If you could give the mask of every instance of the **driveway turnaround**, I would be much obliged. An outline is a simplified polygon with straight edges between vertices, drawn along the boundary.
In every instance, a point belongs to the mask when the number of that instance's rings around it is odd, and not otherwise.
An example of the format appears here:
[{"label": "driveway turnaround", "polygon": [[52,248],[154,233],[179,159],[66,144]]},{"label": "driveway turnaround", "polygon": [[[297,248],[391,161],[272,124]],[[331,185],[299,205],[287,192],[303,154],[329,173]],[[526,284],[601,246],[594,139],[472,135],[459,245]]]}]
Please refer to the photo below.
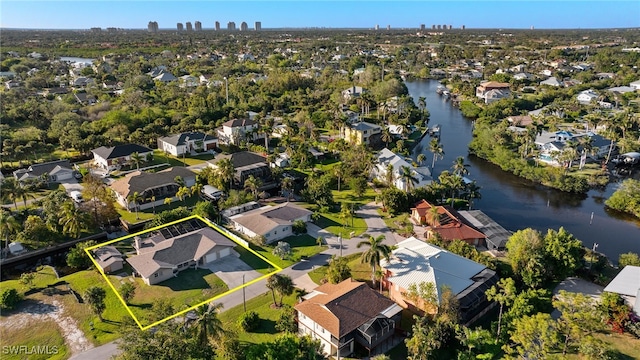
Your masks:
[{"label": "driveway turnaround", "polygon": [[237,254],[233,254],[218,261],[208,264],[207,268],[217,275],[228,287],[230,291],[237,287],[243,285],[243,279],[245,283],[249,282],[262,276],[263,275],[256,271],[238,257]]}]

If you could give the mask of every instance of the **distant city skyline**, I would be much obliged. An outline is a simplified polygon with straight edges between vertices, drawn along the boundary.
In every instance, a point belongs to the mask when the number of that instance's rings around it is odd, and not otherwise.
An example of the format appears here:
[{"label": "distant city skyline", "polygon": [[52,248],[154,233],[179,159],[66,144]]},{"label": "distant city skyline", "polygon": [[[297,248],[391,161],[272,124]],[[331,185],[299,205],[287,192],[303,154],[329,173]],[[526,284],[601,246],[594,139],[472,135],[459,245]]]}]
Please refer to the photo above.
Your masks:
[{"label": "distant city skyline", "polygon": [[113,0],[57,1],[3,0],[0,4],[0,28],[38,29],[87,29],[96,27],[107,28],[146,29],[149,22],[157,22],[159,29],[176,29],[176,24],[200,21],[203,29],[214,29],[216,20],[224,25],[230,22],[252,24],[262,22],[262,29],[275,28],[373,28],[378,25],[382,28],[418,28],[425,23],[428,30],[433,24],[448,24],[457,29],[464,25],[469,29],[477,28],[540,29],[640,28],[640,1],[633,0],[621,1],[540,1],[518,0],[488,1],[478,0],[454,1],[337,1],[333,0],[299,1],[132,1]]}]

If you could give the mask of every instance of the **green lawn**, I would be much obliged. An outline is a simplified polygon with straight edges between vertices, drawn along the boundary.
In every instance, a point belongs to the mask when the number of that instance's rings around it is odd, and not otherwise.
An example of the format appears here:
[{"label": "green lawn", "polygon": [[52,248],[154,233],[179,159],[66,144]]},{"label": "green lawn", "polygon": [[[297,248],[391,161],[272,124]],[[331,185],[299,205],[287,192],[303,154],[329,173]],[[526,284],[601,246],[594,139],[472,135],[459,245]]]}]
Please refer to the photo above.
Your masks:
[{"label": "green lawn", "polygon": [[366,223],[363,218],[353,217],[353,226],[351,226],[351,219],[348,220],[349,226],[344,226],[344,221],[338,217],[338,213],[321,213],[319,218],[314,221],[316,225],[335,235],[342,235],[343,238],[348,238],[350,233],[354,231],[354,236],[358,236],[364,233],[367,229]]},{"label": "green lawn", "polygon": [[[285,268],[293,265],[301,260],[301,259],[310,257],[321,252],[327,248],[326,246],[318,246],[315,238],[314,238],[307,234],[303,234],[299,235],[294,235],[280,240],[288,243],[291,245],[292,253],[291,257],[286,259],[281,259],[271,253],[278,242],[260,247],[252,245],[252,248],[270,261],[282,268]],[[253,267],[260,271],[262,268],[263,272],[265,267],[259,268]]]},{"label": "green lawn", "polygon": [[[134,224],[151,219],[155,216],[153,207],[151,208],[138,211],[137,217],[135,211],[130,212],[121,207],[119,204],[115,204],[116,209],[122,219],[130,224]],[[187,197],[184,201],[177,200],[167,205],[160,205],[155,207],[155,213],[159,213],[166,210],[170,210],[178,207],[185,206],[189,208],[195,206],[195,204],[202,200],[197,196]]]},{"label": "green lawn", "polygon": [[[370,265],[361,263],[361,253],[344,256],[348,261],[349,268],[351,269],[351,275],[354,280],[358,281],[371,282],[371,269]],[[329,265],[327,265],[316,268],[308,273],[309,277],[318,285],[322,284],[324,278]]]},{"label": "green lawn", "polygon": [[[150,317],[149,311],[155,299],[166,299],[170,300],[174,308],[178,310],[190,307],[229,290],[227,285],[218,277],[213,273],[207,269],[188,269],[179,273],[177,277],[167,280],[155,285],[146,285],[141,278],[134,278],[136,288],[135,295],[130,302],[129,307],[144,327]],[[117,289],[126,282],[130,281],[130,278],[124,278],[120,280],[114,276],[108,276],[111,282]]]},{"label": "green lawn", "polygon": [[188,166],[200,164],[205,162],[214,158],[214,155],[207,153],[191,157],[185,156],[183,160],[183,158],[165,154],[163,151],[155,149],[154,152],[154,158],[151,164],[155,164],[168,163],[172,166]]},{"label": "green lawn", "polygon": [[[223,309],[223,312],[219,316],[222,321],[227,327],[237,331],[238,335],[240,341],[255,344],[273,341],[280,333],[275,329],[275,325],[279,317],[282,310],[279,308],[273,308],[273,298],[270,291],[247,301],[246,304],[247,311],[254,311],[258,313],[261,320],[259,328],[253,332],[248,333],[241,330],[237,325],[237,321],[244,312],[243,304],[230,309]],[[293,306],[296,302],[295,295],[284,297],[283,303]],[[280,298],[276,293],[276,299],[279,304]]]}]

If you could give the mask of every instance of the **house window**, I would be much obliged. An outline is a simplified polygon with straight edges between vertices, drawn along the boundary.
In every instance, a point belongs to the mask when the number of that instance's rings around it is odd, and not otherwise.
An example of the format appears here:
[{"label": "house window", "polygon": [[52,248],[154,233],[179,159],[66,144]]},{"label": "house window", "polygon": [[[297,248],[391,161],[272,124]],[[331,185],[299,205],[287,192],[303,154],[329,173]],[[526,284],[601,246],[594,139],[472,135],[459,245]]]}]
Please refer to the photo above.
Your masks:
[{"label": "house window", "polygon": [[268,234],[265,234],[265,238],[269,238],[270,237],[270,233],[266,233]]},{"label": "house window", "polygon": [[154,273],[154,277],[158,277],[158,273]]},{"label": "house window", "polygon": [[274,235],[277,234],[277,229],[275,232],[274,230]]}]

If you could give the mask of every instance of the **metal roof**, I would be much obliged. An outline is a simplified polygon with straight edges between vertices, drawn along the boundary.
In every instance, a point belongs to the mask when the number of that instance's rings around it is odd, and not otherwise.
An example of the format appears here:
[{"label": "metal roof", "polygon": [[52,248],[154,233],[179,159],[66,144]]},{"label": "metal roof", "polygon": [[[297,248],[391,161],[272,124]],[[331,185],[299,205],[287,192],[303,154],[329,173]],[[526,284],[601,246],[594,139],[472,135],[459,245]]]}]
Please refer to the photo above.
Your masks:
[{"label": "metal roof", "polygon": [[505,247],[508,240],[512,233],[504,228],[480,210],[471,210],[467,211],[459,211],[457,212],[487,237],[486,240],[488,244],[494,249],[501,249]]},{"label": "metal roof", "polygon": [[620,272],[605,288],[604,291],[635,297],[640,289],[640,267],[636,266],[626,265]]}]

